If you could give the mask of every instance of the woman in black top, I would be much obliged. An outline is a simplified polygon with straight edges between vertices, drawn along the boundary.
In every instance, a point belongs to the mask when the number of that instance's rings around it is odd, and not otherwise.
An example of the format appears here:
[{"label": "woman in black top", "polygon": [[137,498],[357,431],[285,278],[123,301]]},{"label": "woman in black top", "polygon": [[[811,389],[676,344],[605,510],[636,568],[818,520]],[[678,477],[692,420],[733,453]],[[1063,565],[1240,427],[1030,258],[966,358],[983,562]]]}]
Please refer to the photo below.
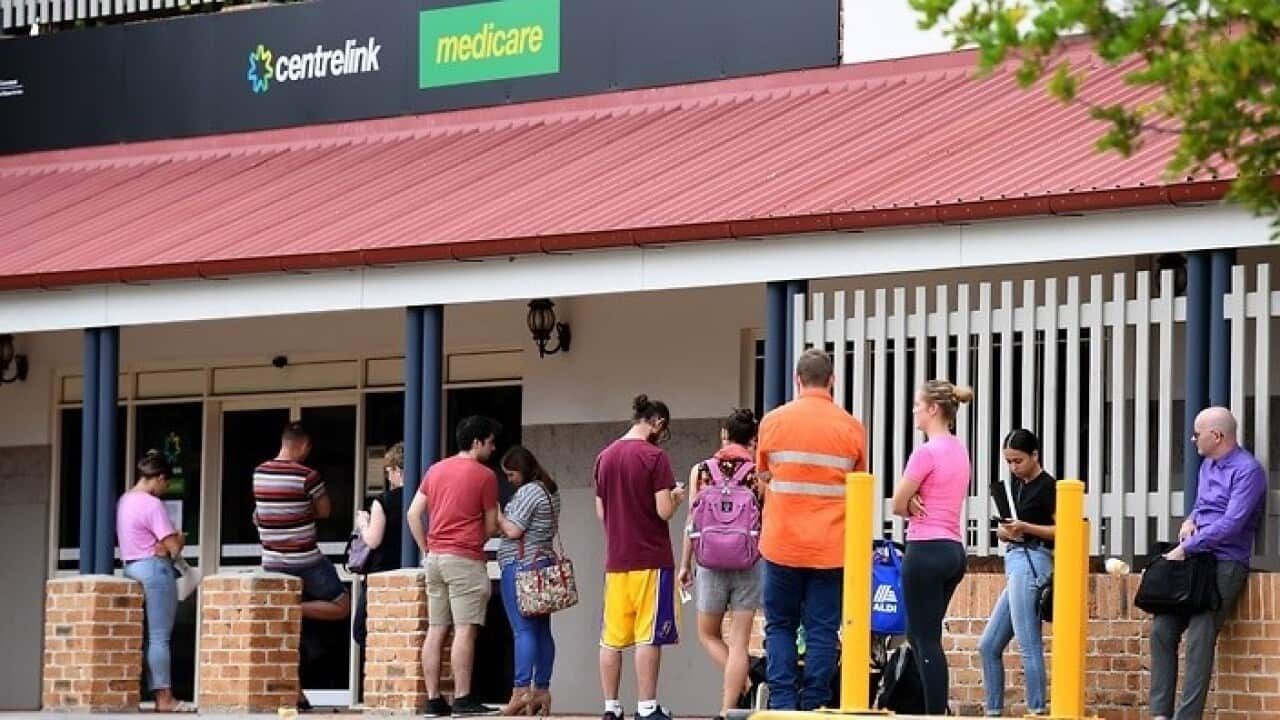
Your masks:
[{"label": "woman in black top", "polygon": [[998,716],[1003,712],[1004,682],[1003,652],[1013,637],[1017,637],[1023,662],[1026,690],[1026,709],[1028,714],[1043,714],[1048,711],[1045,694],[1046,679],[1041,622],[1037,607],[1040,586],[1049,579],[1053,566],[1052,550],[1055,531],[1056,488],[1054,478],[1041,467],[1039,456],[1040,442],[1030,430],[1020,429],[1008,434],[1003,443],[1003,453],[1012,475],[1005,486],[991,491],[1006,493],[1014,517],[1001,519],[997,532],[999,539],[1006,543],[1005,568],[1007,586],[998,601],[979,644],[982,659],[986,715]]},{"label": "woman in black top", "polygon": [[[387,489],[372,501],[368,511],[362,511],[358,514],[356,524],[370,550],[369,574],[400,569],[403,508],[403,480],[404,448],[402,443],[397,443],[384,454],[384,470],[387,482]],[[356,642],[363,645],[367,634],[367,616],[368,594],[367,589],[360,596],[353,621],[353,636]]]}]

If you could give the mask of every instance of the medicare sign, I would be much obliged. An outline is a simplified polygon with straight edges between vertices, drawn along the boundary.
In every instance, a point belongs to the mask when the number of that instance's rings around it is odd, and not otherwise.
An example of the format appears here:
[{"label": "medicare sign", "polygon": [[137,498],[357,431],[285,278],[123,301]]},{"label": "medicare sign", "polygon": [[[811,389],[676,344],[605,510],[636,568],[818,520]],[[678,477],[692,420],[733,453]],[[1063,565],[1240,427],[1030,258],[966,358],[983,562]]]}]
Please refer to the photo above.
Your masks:
[{"label": "medicare sign", "polygon": [[561,0],[500,0],[489,2],[419,12],[419,90],[494,80],[560,73]]}]

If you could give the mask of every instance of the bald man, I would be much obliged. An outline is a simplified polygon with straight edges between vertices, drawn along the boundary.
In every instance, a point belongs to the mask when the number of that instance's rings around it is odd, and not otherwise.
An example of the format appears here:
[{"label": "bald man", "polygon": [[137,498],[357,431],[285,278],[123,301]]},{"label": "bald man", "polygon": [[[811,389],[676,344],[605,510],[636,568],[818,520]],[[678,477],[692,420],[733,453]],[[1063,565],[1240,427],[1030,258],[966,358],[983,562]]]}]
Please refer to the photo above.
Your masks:
[{"label": "bald man", "polygon": [[[1198,414],[1191,437],[1203,459],[1200,467],[1198,493],[1194,508],[1179,531],[1180,544],[1164,557],[1178,562],[1195,553],[1212,553],[1217,559],[1217,582],[1222,601],[1219,609],[1190,616],[1163,614],[1155,615],[1151,637],[1152,668],[1151,711],[1155,720],[1197,720],[1202,717],[1213,668],[1217,636],[1246,582],[1255,534],[1265,506],[1267,478],[1257,459],[1237,444],[1237,422],[1226,407],[1209,407]],[[1184,632],[1188,635],[1186,675],[1180,700],[1175,711],[1174,702],[1178,671],[1178,649]]]}]

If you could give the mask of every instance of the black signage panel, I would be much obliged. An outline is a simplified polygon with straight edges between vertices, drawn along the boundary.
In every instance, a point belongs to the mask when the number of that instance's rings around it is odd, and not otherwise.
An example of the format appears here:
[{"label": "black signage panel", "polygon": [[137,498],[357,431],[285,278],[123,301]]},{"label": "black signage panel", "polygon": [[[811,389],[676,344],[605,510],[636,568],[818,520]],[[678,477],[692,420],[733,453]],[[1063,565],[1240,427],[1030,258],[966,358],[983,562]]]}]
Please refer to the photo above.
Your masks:
[{"label": "black signage panel", "polygon": [[471,3],[452,0],[319,0],[315,2],[67,32],[0,42],[0,154],[294,126],[487,106],[838,64],[838,0],[485,0]]}]

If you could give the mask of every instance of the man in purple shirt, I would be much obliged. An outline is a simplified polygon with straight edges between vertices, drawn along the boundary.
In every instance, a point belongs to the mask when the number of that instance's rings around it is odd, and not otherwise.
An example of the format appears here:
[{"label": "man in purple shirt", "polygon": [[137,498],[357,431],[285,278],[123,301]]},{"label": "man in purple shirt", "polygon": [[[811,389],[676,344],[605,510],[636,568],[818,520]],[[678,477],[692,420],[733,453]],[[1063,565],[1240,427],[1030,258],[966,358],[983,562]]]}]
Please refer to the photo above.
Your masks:
[{"label": "man in purple shirt", "polygon": [[[1259,462],[1236,442],[1237,422],[1227,408],[1210,406],[1196,417],[1192,439],[1203,459],[1200,467],[1198,492],[1193,511],[1180,528],[1180,544],[1164,556],[1177,562],[1194,553],[1212,553],[1217,559],[1217,582],[1222,601],[1219,609],[1190,616],[1159,614],[1154,618],[1151,640],[1152,664],[1151,711],[1155,720],[1199,720],[1202,716],[1213,669],[1217,636],[1247,580],[1255,532],[1265,507],[1267,477]],[[1178,670],[1178,651],[1183,632],[1187,632],[1187,671],[1181,698],[1175,713],[1174,702]]]}]

